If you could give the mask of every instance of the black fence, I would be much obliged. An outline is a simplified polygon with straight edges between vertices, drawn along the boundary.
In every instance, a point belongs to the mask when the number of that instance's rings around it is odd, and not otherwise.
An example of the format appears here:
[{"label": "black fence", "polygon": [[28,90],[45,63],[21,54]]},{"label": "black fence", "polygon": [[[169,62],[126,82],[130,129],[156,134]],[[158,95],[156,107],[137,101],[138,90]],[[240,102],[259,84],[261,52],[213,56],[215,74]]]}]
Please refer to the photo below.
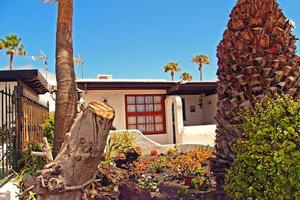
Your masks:
[{"label": "black fence", "polygon": [[1,160],[0,167],[0,178],[3,178],[11,173],[11,169],[16,167],[16,160],[14,159],[16,156],[16,117],[17,113],[16,108],[16,99],[11,88],[4,87],[6,88],[4,90],[0,90],[1,109],[0,124],[1,129],[0,130],[0,144],[1,142],[0,151],[0,156]]},{"label": "black fence", "polygon": [[12,173],[12,169],[18,171],[20,167],[20,161],[22,153],[27,149],[29,143],[35,142],[39,143],[43,142],[42,141],[43,134],[41,125],[43,124],[48,115],[48,107],[40,104],[23,95],[23,91],[22,86],[15,86],[14,88],[6,87],[0,91],[0,138],[0,180]]}]

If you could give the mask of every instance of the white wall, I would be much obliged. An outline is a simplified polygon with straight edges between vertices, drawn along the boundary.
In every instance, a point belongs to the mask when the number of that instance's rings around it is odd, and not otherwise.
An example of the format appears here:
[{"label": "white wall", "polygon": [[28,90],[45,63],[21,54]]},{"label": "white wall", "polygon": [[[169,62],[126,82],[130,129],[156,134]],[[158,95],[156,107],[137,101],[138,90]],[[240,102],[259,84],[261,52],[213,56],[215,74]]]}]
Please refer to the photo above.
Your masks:
[{"label": "white wall", "polygon": [[[136,94],[166,94],[166,90],[109,90],[111,91],[103,90],[89,90],[87,91],[83,91],[82,95],[86,105],[90,102],[94,101],[98,101],[102,102],[106,99],[108,104],[114,108],[116,113],[113,125],[118,129],[121,130],[126,129],[126,120],[125,99],[125,95]],[[164,134],[159,134],[145,135],[149,138],[161,144],[167,144],[168,142],[168,138],[166,133]]]},{"label": "white wall", "polygon": [[[3,102],[2,101],[1,94],[0,97],[0,111],[1,113],[4,113],[4,115],[0,114],[0,127],[5,126],[7,122],[8,129],[9,128],[11,127],[11,122],[9,125],[9,121],[11,121],[11,118],[7,118],[10,116],[5,114],[7,109],[5,105],[8,107],[9,103],[12,105],[12,102],[9,102],[9,100],[8,96],[4,95]],[[8,88],[10,88],[11,92],[12,95],[14,88],[17,84],[17,82],[0,82],[0,90],[5,92],[5,86],[7,89],[7,94],[8,92]],[[2,111],[2,104],[3,106],[3,112]],[[7,103],[6,101],[7,98]],[[3,121],[3,125],[2,123]]]},{"label": "white wall", "polygon": [[[37,93],[35,91],[25,84],[23,84],[23,92],[24,96],[25,96],[37,102],[39,101],[39,97]],[[18,85],[19,84],[15,81],[11,81],[13,82],[0,82],[0,90],[5,90],[5,86],[6,87],[11,89],[11,94],[14,90],[14,87]]]},{"label": "white wall", "polygon": [[[200,101],[198,100],[201,99],[201,95],[181,95],[181,97],[185,99],[185,108],[186,120],[184,121],[184,125],[187,126],[199,125],[210,124],[214,124],[215,122],[216,111],[217,105],[217,95],[216,94],[207,96],[203,95],[202,100],[202,107],[199,106]],[[195,111],[197,112],[190,112],[190,106],[195,106],[196,110]]]},{"label": "white wall", "polygon": [[215,94],[213,95],[205,96],[203,103],[202,112],[202,116],[201,123],[207,125],[212,124],[216,124],[215,115],[216,117],[217,110],[217,106],[218,98],[217,94]]},{"label": "white wall", "polygon": [[174,133],[172,115],[172,106],[174,106],[174,119],[175,125],[174,123],[176,138],[176,143],[180,143],[181,141],[181,136],[184,132],[184,127],[183,118],[182,111],[183,113],[182,106],[182,100],[180,96],[168,96],[165,101],[166,113],[166,128],[168,136],[168,140],[170,144],[173,143],[174,143]]},{"label": "white wall", "polygon": [[25,96],[36,102],[39,102],[39,97],[37,93],[28,86],[25,84],[23,86],[23,92],[24,96]]},{"label": "white wall", "polygon": [[[202,112],[202,111],[199,105],[199,101],[200,95],[181,95],[181,96],[185,101],[185,110],[186,120],[184,120],[184,125],[186,126],[197,125],[201,124]],[[190,108],[191,106],[195,106],[196,110],[195,111],[197,112],[190,112]]]},{"label": "white wall", "polygon": [[6,86],[8,90],[9,87],[11,90],[12,91],[13,91],[15,86],[17,85],[17,82],[0,82],[0,90],[5,90],[5,88]]}]

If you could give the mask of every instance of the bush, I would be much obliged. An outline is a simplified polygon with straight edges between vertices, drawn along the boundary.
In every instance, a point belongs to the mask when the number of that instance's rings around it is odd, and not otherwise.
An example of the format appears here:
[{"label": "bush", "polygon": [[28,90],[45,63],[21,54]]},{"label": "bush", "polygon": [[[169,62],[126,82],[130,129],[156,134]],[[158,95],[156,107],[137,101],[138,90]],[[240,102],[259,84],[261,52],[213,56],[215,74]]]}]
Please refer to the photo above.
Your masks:
[{"label": "bush", "polygon": [[184,154],[179,156],[178,156],[173,160],[172,161],[172,166],[173,170],[177,172],[179,176],[196,175],[197,175],[198,169],[200,169],[204,166],[207,165],[207,161],[213,156],[213,152],[205,150],[198,148],[193,148],[189,150]]},{"label": "bush", "polygon": [[49,144],[52,148],[54,140],[54,112],[51,112],[43,125],[42,126],[44,134],[44,135],[47,139],[49,143]]},{"label": "bush", "polygon": [[151,163],[149,167],[152,172],[160,173],[164,171],[163,170],[171,167],[171,165],[170,160],[169,160],[164,156],[160,156],[156,158],[153,162],[154,163]]},{"label": "bush", "polygon": [[34,143],[30,143],[28,146],[28,148],[23,154],[23,158],[25,165],[24,163],[24,168],[22,169],[24,173],[25,174],[36,175],[37,170],[39,170],[43,168],[43,167],[46,163],[43,157],[32,157],[31,154],[32,151],[40,152],[43,151],[43,148],[41,144]]},{"label": "bush", "polygon": [[234,151],[237,156],[232,166],[227,172],[226,177],[225,190],[230,198],[237,199],[300,199],[300,107],[300,100],[294,100],[288,96],[278,96],[273,100],[267,99],[264,104],[256,104],[253,113],[245,113],[244,122],[241,128],[244,130],[242,139],[236,141],[234,147]]},{"label": "bush", "polygon": [[128,131],[120,131],[116,132],[113,132],[110,137],[108,141],[108,143],[105,150],[105,160],[107,161],[111,161],[112,159],[117,157],[118,155],[123,154],[127,152],[132,149],[133,149],[138,153],[140,153],[140,147],[136,145],[134,135]]}]

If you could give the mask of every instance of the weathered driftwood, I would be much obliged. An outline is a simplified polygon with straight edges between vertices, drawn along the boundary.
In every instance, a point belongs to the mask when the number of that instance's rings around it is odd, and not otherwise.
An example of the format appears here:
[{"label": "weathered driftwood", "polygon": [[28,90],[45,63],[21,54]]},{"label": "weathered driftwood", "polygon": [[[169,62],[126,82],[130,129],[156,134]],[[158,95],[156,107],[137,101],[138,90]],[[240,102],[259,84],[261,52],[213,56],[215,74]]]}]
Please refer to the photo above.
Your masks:
[{"label": "weathered driftwood", "polygon": [[44,145],[43,148],[43,152],[38,152],[32,151],[31,154],[32,157],[41,157],[45,158],[46,162],[48,163],[52,161],[53,161],[53,159],[52,152],[47,139],[46,137],[43,137],[43,141]]},{"label": "weathered driftwood", "polygon": [[53,200],[70,199],[74,200],[81,199],[82,189],[93,181],[93,176],[97,170],[98,165],[103,156],[106,140],[114,118],[114,109],[103,103],[93,102],[88,105],[86,110],[77,117],[70,130],[66,135],[65,141],[62,146],[55,160],[46,164],[43,169],[39,171],[40,175],[36,180],[34,187],[32,191],[36,192],[39,200]]}]

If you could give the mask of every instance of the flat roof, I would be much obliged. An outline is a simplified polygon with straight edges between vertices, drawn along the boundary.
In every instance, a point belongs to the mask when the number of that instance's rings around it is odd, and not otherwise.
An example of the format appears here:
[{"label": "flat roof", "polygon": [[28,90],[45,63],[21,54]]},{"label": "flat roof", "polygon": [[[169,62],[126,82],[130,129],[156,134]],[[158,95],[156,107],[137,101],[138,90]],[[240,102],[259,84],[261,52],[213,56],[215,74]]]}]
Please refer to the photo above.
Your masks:
[{"label": "flat roof", "polygon": [[170,81],[159,79],[86,79],[76,81],[77,83],[77,87],[82,90],[128,90],[149,89],[147,90],[162,89],[167,90],[167,94],[172,95],[177,95],[182,94],[180,95],[199,94],[204,93],[211,94],[216,93],[217,89],[217,81],[187,81],[189,82],[181,81]]},{"label": "flat roof", "polygon": [[43,94],[47,92],[49,92],[48,86],[48,82],[47,81],[40,72],[36,69],[24,69],[20,70],[0,70],[0,82],[5,81],[21,81],[27,85],[31,88],[38,94]]}]

